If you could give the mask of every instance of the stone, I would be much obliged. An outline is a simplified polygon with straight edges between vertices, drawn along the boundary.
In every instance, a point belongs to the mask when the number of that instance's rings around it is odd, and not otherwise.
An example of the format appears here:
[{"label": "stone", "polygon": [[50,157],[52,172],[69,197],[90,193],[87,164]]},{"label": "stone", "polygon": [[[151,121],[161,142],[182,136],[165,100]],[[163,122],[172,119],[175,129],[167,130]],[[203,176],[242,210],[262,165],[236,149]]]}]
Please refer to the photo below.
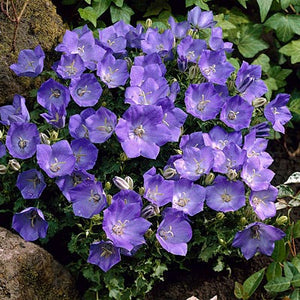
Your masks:
[{"label": "stone", "polygon": [[[9,67],[12,64],[17,62],[19,51],[26,49],[33,49],[40,44],[47,56],[47,52],[51,53],[61,39],[66,29],[61,18],[56,12],[56,7],[48,0],[36,0],[29,1],[20,20],[16,36],[15,51],[12,51],[13,39],[15,25],[0,9],[0,98],[0,105],[12,103],[14,94],[20,94],[26,98],[30,90],[40,87],[41,82],[40,78],[17,77]],[[13,0],[9,1],[3,1],[5,7],[8,2],[9,14],[13,17],[12,5],[10,4],[14,1],[17,13],[21,11],[25,0]]]},{"label": "stone", "polygon": [[79,300],[78,294],[75,288],[73,280],[69,272],[52,257],[48,252],[32,242],[25,242],[22,238],[6,229],[0,227],[0,299],[3,300],[66,300]]}]

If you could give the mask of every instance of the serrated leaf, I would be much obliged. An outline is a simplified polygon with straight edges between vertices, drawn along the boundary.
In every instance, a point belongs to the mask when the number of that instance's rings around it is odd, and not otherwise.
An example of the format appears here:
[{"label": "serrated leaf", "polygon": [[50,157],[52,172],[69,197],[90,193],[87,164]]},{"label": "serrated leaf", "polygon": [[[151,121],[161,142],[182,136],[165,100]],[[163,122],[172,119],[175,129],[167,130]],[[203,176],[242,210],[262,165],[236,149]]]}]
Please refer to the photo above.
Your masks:
[{"label": "serrated leaf", "polygon": [[291,295],[290,296],[290,300],[300,300],[300,290],[299,289],[295,289]]},{"label": "serrated leaf", "polygon": [[299,52],[300,46],[300,40],[295,40],[291,42],[279,49],[279,52],[287,56],[290,56],[291,58],[291,63],[294,64],[300,62],[300,50]]},{"label": "serrated leaf", "polygon": [[283,239],[282,239],[275,242],[275,246],[272,254],[272,258],[277,262],[283,262],[285,260],[286,256],[286,249],[285,244]]},{"label": "serrated leaf", "polygon": [[277,198],[292,197],[293,197],[294,193],[292,189],[289,186],[282,184],[278,186],[277,187],[278,191],[278,195]]},{"label": "serrated leaf", "polygon": [[288,290],[288,289],[290,286],[290,281],[288,278],[282,277],[277,277],[267,283],[264,287],[268,292],[282,292]]},{"label": "serrated leaf", "polygon": [[282,86],[283,88],[286,84],[286,80],[285,82],[286,77],[290,75],[292,71],[293,70],[287,69],[283,69],[279,66],[272,66],[268,72],[268,76],[275,79],[276,80],[276,84],[279,90]]},{"label": "serrated leaf", "polygon": [[264,21],[269,11],[272,4],[273,0],[257,0],[257,2],[259,6],[261,21],[261,22],[265,22]]},{"label": "serrated leaf", "polygon": [[226,31],[229,30],[236,29],[236,26],[232,23],[230,21],[226,20],[223,13],[214,16],[214,21],[218,22],[216,26],[221,27],[223,30],[223,36],[226,37],[227,35]]},{"label": "serrated leaf", "polygon": [[240,52],[244,57],[249,58],[253,57],[255,55],[259,52],[269,47],[268,44],[261,39],[262,27],[258,24],[252,24],[247,25],[249,24],[242,26],[242,31],[241,29],[240,36],[241,36],[239,39],[236,43]]},{"label": "serrated leaf", "polygon": [[267,281],[270,281],[277,277],[281,277],[282,275],[282,270],[279,262],[273,262],[271,263],[270,263],[266,271],[266,275]]},{"label": "serrated leaf", "polygon": [[134,11],[127,5],[125,4],[120,8],[116,6],[110,6],[110,11],[112,23],[122,20],[129,25],[131,17],[134,13]]},{"label": "serrated leaf", "polygon": [[78,11],[80,15],[80,16],[83,20],[91,22],[94,26],[95,28],[97,25],[98,14],[92,7],[88,6],[90,7],[83,8],[79,8]]},{"label": "serrated leaf", "polygon": [[243,284],[243,289],[246,296],[247,294],[247,298],[248,300],[251,296],[253,294],[260,284],[264,276],[264,274],[265,268],[264,268],[253,274],[248,278],[247,278]]},{"label": "serrated leaf", "polygon": [[114,2],[116,6],[120,7],[124,6],[123,5],[124,0],[113,0],[113,2]]},{"label": "serrated leaf", "polygon": [[284,184],[299,183],[300,183],[300,172],[295,172],[290,176],[289,176],[288,180],[285,182],[284,183]]},{"label": "serrated leaf", "polygon": [[300,34],[300,20],[299,16],[295,15],[285,15],[281,13],[277,13],[272,16],[265,22],[265,26],[267,26],[275,30],[276,31],[276,35],[280,41],[285,42],[289,41],[294,35],[295,34]]},{"label": "serrated leaf", "polygon": [[243,289],[243,285],[237,282],[235,282],[234,293],[235,297],[239,299],[243,299],[244,295]]},{"label": "serrated leaf", "polygon": [[270,68],[270,59],[267,55],[263,53],[264,54],[260,54],[252,63],[254,65],[261,65],[262,69],[263,72],[268,73],[268,72]]}]

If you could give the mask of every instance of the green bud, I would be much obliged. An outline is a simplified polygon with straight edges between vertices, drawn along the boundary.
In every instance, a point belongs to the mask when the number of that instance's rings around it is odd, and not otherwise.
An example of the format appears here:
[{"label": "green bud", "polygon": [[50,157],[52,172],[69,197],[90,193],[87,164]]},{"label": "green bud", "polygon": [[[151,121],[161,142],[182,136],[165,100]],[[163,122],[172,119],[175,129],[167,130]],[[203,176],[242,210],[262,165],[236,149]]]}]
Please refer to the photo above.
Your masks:
[{"label": "green bud", "polygon": [[4,134],[4,133],[1,129],[0,131],[0,139],[2,139]]},{"label": "green bud", "polygon": [[57,141],[58,139],[59,133],[57,131],[51,130],[53,131],[49,132],[50,136],[49,137],[50,141]]},{"label": "green bud", "polygon": [[8,166],[11,170],[18,171],[21,169],[21,166],[19,162],[15,159],[11,159],[10,161],[9,159]]},{"label": "green bud", "polygon": [[193,80],[194,79],[196,78],[199,73],[199,69],[198,65],[192,65],[189,69],[189,79]]},{"label": "green bud", "polygon": [[259,97],[259,98],[254,99],[252,103],[253,106],[257,108],[266,104],[267,103],[267,99],[263,97]]},{"label": "green bud", "polygon": [[213,182],[215,178],[215,174],[211,172],[210,173],[206,175],[205,180],[205,185],[211,185]]},{"label": "green bud", "polygon": [[111,183],[109,182],[105,182],[104,190],[105,189],[106,190],[110,190],[111,188]]},{"label": "green bud", "polygon": [[189,29],[187,32],[187,36],[188,35],[193,37],[194,33],[194,30],[193,29]]},{"label": "green bud", "polygon": [[145,25],[146,29],[151,27],[153,23],[151,19],[149,18],[145,21]]},{"label": "green bud", "polygon": [[92,216],[92,218],[91,218],[94,223],[99,223],[101,221],[101,217],[100,214],[95,214],[97,215]]},{"label": "green bud", "polygon": [[219,238],[219,242],[222,246],[226,246],[226,242],[221,238]]},{"label": "green bud", "polygon": [[145,188],[144,187],[140,187],[139,189],[139,193],[142,197],[143,196],[145,192]]},{"label": "green bud", "polygon": [[107,193],[106,198],[108,205],[110,205],[112,200],[112,197],[109,193],[108,195]]},{"label": "green bud", "polygon": [[277,217],[276,220],[276,224],[280,226],[285,225],[288,221],[288,217],[286,216],[279,216],[281,217]]},{"label": "green bud", "polygon": [[146,239],[147,238],[150,238],[153,234],[153,230],[152,229],[148,229],[145,234]]},{"label": "green bud", "polygon": [[123,161],[127,161],[128,159],[128,158],[125,152],[122,152],[120,155],[120,160]]},{"label": "green bud", "polygon": [[8,168],[4,165],[1,164],[0,167],[0,175],[5,175],[7,172]]},{"label": "green bud", "polygon": [[243,226],[247,224],[248,224],[248,220],[244,217],[243,216],[240,220],[240,222]]},{"label": "green bud", "polygon": [[223,212],[218,212],[216,215],[216,219],[220,220],[224,219],[225,215]]}]

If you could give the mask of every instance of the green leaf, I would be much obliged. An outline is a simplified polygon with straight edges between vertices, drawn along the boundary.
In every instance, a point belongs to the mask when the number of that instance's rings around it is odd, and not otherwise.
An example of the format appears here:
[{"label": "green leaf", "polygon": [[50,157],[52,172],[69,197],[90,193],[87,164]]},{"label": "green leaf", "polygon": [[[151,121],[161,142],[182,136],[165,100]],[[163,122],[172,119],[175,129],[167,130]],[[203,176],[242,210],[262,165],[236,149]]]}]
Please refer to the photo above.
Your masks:
[{"label": "green leaf", "polygon": [[295,238],[299,238],[300,236],[300,220],[299,220],[294,224],[293,231],[293,237]]},{"label": "green leaf", "polygon": [[298,271],[299,273],[300,271],[300,259],[296,256],[297,257],[293,257],[291,263],[292,261],[292,263],[296,268]]},{"label": "green leaf", "polygon": [[290,300],[300,300],[300,290],[299,289],[295,289],[291,295],[290,296]]},{"label": "green leaf", "polygon": [[284,184],[299,183],[300,183],[300,172],[295,172],[290,176],[289,176],[288,180],[285,182],[284,183]]},{"label": "green leaf", "polygon": [[236,26],[232,23],[230,21],[226,20],[224,15],[223,13],[214,16],[214,21],[218,22],[216,26],[221,27],[223,27],[222,28],[224,32],[223,36],[225,37],[227,36],[226,31],[229,30],[236,29]]},{"label": "green leaf", "polygon": [[155,1],[150,3],[149,8],[148,6],[146,13],[142,16],[144,17],[157,16],[164,10],[172,11],[170,5],[165,1],[167,0],[155,0]]},{"label": "green leaf", "polygon": [[282,275],[282,270],[279,262],[273,262],[271,263],[270,263],[267,269],[266,274],[267,281],[270,281],[277,277],[281,277]]},{"label": "green leaf", "polygon": [[300,50],[299,52],[300,46],[300,40],[295,40],[291,42],[279,49],[279,52],[287,56],[291,56],[291,63],[294,64],[300,62]]},{"label": "green leaf", "polygon": [[253,294],[260,284],[264,276],[264,274],[265,268],[264,268],[253,274],[248,278],[247,278],[243,284],[243,288],[244,292],[247,296],[248,297],[243,299],[249,299],[251,296]]},{"label": "green leaf", "polygon": [[185,6],[188,7],[195,5],[200,7],[200,8],[205,10],[209,10],[209,6],[206,3],[207,0],[186,0],[185,2]]},{"label": "green leaf", "polygon": [[293,98],[295,99],[290,99],[292,100],[288,103],[288,107],[291,112],[292,112],[293,116],[293,119],[296,123],[298,119],[299,120],[298,123],[300,120],[300,98]]},{"label": "green leaf", "polygon": [[278,186],[277,187],[278,191],[278,195],[277,198],[292,197],[293,197],[294,193],[292,189],[289,186],[282,184]]},{"label": "green leaf", "polygon": [[129,25],[131,17],[134,13],[134,12],[128,5],[124,4],[121,8],[114,6],[110,6],[110,11],[112,23],[122,20]]},{"label": "green leaf", "polygon": [[289,280],[293,280],[291,279],[293,278],[295,274],[294,274],[296,270],[296,274],[297,273],[297,269],[289,262],[284,262],[284,273],[285,277],[289,279]]},{"label": "green leaf", "polygon": [[238,1],[246,10],[247,7],[246,2],[249,0],[238,0]]},{"label": "green leaf", "polygon": [[272,4],[273,0],[257,0],[257,2],[259,6],[260,12],[261,22],[265,22],[264,21],[269,11]]},{"label": "green leaf", "polygon": [[268,292],[282,292],[288,290],[290,286],[290,281],[288,278],[282,277],[277,277],[267,283],[264,287]]},{"label": "green leaf", "polygon": [[113,2],[114,2],[116,6],[120,7],[124,6],[123,5],[124,0],[113,0]]},{"label": "green leaf", "polygon": [[270,68],[270,58],[265,54],[261,54],[251,63],[254,65],[261,65],[262,69],[263,72],[268,73],[268,72]]},{"label": "green leaf", "polygon": [[78,1],[76,0],[62,0],[62,4],[65,5],[73,5]]},{"label": "green leaf", "polygon": [[98,27],[97,26],[98,13],[93,9],[93,7],[88,6],[90,7],[82,8],[84,9],[80,8],[79,7],[78,11],[80,15],[80,16],[83,20],[91,22],[94,26],[94,27]]},{"label": "green leaf", "polygon": [[285,15],[281,13],[277,13],[272,16],[265,22],[265,26],[267,26],[275,30],[276,31],[276,35],[280,41],[285,42],[289,41],[294,35],[295,34],[300,34],[300,20],[299,16],[295,15]]},{"label": "green leaf", "polygon": [[299,273],[295,275],[294,276],[291,281],[291,285],[294,287],[300,287],[300,273]]},{"label": "green leaf", "polygon": [[285,244],[283,239],[282,239],[275,242],[275,246],[274,250],[272,254],[272,258],[277,262],[283,262],[285,260],[286,256],[286,249]]},{"label": "green leaf", "polygon": [[243,285],[237,282],[235,282],[234,293],[235,297],[239,299],[243,299],[244,296]]},{"label": "green leaf", "polygon": [[247,24],[243,26],[240,33],[240,37],[241,36],[236,43],[240,52],[244,57],[249,58],[253,57],[254,56],[259,52],[269,47],[267,43],[266,43],[261,39],[262,27],[260,24]]},{"label": "green leaf", "polygon": [[282,9],[284,10],[285,9],[291,4],[291,0],[280,0],[280,4]]},{"label": "green leaf", "polygon": [[267,73],[269,77],[273,78],[276,80],[276,84],[278,88],[278,89],[285,86],[286,84],[286,80],[285,82],[286,77],[287,77],[291,74],[292,70],[288,69],[282,69],[280,66],[276,65],[278,66],[273,66]]}]

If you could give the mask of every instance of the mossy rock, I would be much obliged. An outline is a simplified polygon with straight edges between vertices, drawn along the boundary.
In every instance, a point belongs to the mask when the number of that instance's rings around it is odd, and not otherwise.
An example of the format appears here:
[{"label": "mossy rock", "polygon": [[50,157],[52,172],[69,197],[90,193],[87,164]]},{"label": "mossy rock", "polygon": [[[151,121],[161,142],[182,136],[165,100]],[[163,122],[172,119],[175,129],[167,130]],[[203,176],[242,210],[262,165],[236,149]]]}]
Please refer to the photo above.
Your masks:
[{"label": "mossy rock", "polygon": [[[56,8],[51,1],[45,0],[29,1],[22,16],[17,30],[15,46],[15,51],[12,50],[15,23],[10,20],[1,10],[0,13],[0,92],[0,105],[11,103],[13,98],[14,94],[20,94],[26,98],[31,90],[40,86],[40,79],[21,77],[17,77],[9,67],[12,64],[17,62],[19,52],[23,49],[34,49],[39,43],[46,54],[53,52],[54,48],[62,37],[65,31],[65,27],[61,18],[56,12]],[[14,0],[15,6],[18,13],[22,10],[25,0]],[[9,13],[13,18],[13,11],[11,6],[9,6]],[[11,5],[11,0],[7,2]]]}]

